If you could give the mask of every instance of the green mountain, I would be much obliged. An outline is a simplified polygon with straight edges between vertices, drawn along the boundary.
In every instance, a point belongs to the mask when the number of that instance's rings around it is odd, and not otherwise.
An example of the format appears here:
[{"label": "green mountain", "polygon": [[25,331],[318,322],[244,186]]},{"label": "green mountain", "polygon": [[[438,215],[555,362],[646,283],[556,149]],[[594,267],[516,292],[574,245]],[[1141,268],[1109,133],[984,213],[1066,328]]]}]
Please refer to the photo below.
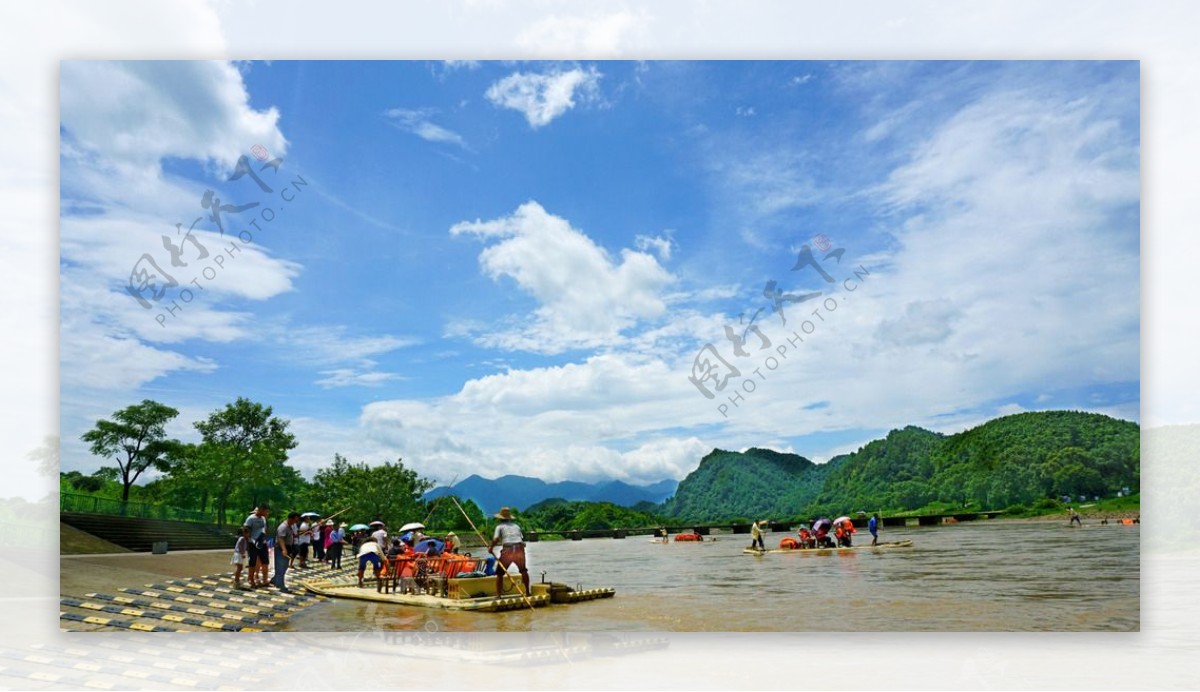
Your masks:
[{"label": "green mountain", "polygon": [[698,467],[681,482],[674,496],[663,504],[663,514],[689,520],[704,521],[738,518],[756,520],[769,517],[790,516],[813,501],[821,490],[829,473],[840,466],[841,461],[834,459],[829,464],[818,465],[801,456],[764,449],[753,448],[741,453],[716,450],[705,456]]},{"label": "green mountain", "polygon": [[699,467],[680,483],[675,496],[663,503],[664,514],[690,520],[797,518],[861,510],[904,511],[939,502],[959,504],[973,501],[984,507],[999,509],[1063,495],[1109,496],[1126,487],[1137,493],[1140,476],[1139,425],[1090,412],[1050,411],[1017,414],[999,418],[949,437],[913,426],[891,431],[885,438],[870,442],[855,452],[818,465],[801,456],[754,448],[742,453],[715,450],[702,460]]}]

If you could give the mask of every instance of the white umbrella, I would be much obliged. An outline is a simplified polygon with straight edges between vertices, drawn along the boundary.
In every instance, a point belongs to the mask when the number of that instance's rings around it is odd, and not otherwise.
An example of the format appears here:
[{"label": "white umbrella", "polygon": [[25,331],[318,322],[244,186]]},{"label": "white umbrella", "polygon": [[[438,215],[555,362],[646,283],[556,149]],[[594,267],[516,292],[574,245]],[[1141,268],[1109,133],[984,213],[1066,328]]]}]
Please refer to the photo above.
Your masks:
[{"label": "white umbrella", "polygon": [[385,526],[384,522],[376,520],[376,521],[371,522],[369,525],[373,527],[378,526],[382,527]]},{"label": "white umbrella", "polygon": [[321,515],[315,512],[307,512],[300,515],[303,518],[315,517],[319,518]]},{"label": "white umbrella", "polygon": [[423,530],[425,527],[422,523],[418,522],[412,522],[407,524],[406,524],[399,529],[399,533],[404,533],[413,530],[419,529]]},{"label": "white umbrella", "polygon": [[848,522],[852,523],[850,517],[846,516],[836,518],[833,523],[835,526],[840,523],[844,522]]}]

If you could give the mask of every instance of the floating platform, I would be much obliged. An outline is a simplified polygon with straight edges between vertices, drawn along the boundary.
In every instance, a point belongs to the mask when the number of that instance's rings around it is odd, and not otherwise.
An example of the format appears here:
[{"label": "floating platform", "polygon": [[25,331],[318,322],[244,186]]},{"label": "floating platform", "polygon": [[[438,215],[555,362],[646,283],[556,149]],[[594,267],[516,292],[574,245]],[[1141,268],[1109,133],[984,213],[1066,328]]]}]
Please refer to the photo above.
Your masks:
[{"label": "floating platform", "polygon": [[856,546],[828,548],[801,548],[760,550],[752,548],[743,549],[743,554],[759,556],[769,554],[808,554],[827,555],[837,553],[853,552],[859,550],[874,551],[883,549],[910,548],[914,545],[912,540],[899,541],[880,543],[876,545],[865,544]]},{"label": "floating platform", "polygon": [[509,581],[503,594],[498,597],[495,593],[495,576],[449,579],[432,593],[403,590],[378,591],[373,578],[364,579],[364,587],[357,586],[357,576],[346,575],[329,578],[299,580],[297,584],[318,595],[334,598],[344,598],[409,606],[464,611],[497,612],[543,607],[553,604],[569,604],[614,597],[615,588],[577,589],[558,583],[536,583],[531,585],[531,595],[524,594],[518,581]]}]

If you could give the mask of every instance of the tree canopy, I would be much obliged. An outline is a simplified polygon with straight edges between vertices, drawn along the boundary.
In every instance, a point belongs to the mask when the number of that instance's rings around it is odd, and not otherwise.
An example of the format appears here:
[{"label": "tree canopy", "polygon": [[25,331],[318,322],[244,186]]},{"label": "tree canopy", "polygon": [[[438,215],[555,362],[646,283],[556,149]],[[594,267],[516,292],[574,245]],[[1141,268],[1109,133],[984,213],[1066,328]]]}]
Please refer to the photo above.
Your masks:
[{"label": "tree canopy", "polygon": [[239,397],[235,402],[213,412],[207,419],[193,424],[202,436],[202,442],[189,448],[187,456],[191,463],[190,470],[199,477],[206,478],[215,493],[218,521],[223,524],[234,490],[241,494],[239,499],[247,501],[245,509],[264,500],[295,476],[295,471],[285,464],[289,451],[297,446],[295,437],[287,431],[289,422],[274,416],[271,407]]},{"label": "tree canopy", "polygon": [[168,438],[165,432],[165,425],[178,415],[178,410],[155,401],[147,399],[138,404],[129,406],[114,413],[111,420],[103,419],[97,421],[93,428],[81,436],[82,440],[90,444],[90,450],[94,455],[107,458],[111,457],[117,464],[119,479],[122,484],[122,501],[127,503],[131,486],[149,467],[167,471],[181,448],[178,441]]},{"label": "tree canopy", "polygon": [[405,467],[400,459],[374,466],[362,462],[353,463],[336,453],[333,464],[316,472],[313,478],[310,497],[323,503],[322,509],[314,509],[324,515],[347,509],[346,516],[365,521],[381,520],[391,527],[397,527],[408,522],[424,520],[427,510],[421,496],[433,486],[432,482],[419,476],[415,471]]}]

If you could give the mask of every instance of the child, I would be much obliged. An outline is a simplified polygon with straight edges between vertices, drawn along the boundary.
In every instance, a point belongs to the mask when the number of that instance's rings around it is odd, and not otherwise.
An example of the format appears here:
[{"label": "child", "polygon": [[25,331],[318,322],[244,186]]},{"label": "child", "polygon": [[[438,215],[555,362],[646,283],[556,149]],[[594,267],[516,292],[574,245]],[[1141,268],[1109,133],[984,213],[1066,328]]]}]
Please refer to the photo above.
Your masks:
[{"label": "child", "polygon": [[[233,555],[230,562],[235,566],[234,579],[236,589],[242,590],[241,577],[243,567],[248,557],[250,528],[247,525],[241,528],[241,533],[236,542]],[[253,580],[253,573],[250,578]]]}]

